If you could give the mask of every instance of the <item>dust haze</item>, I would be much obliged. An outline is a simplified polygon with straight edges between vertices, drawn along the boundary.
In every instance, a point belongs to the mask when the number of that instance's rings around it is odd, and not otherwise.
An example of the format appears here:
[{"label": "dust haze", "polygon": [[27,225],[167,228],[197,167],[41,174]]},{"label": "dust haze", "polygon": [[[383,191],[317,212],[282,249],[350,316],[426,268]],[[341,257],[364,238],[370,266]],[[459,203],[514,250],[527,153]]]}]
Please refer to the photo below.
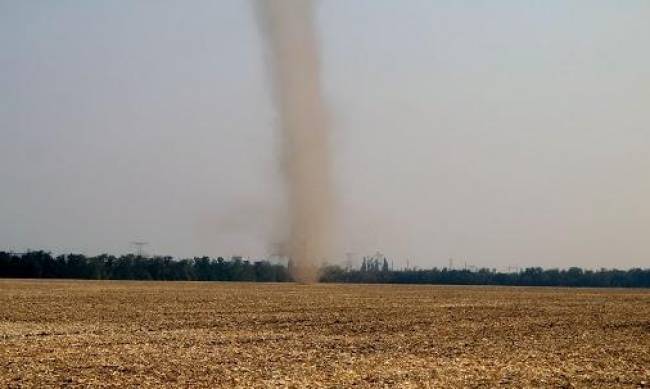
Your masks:
[{"label": "dust haze", "polygon": [[239,255],[254,260],[275,253],[321,261],[334,245],[333,261],[361,257],[381,250],[399,267],[408,264],[422,268],[471,265],[506,270],[510,267],[647,267],[650,250],[646,233],[650,230],[650,113],[650,50],[650,3],[641,0],[589,2],[471,2],[340,0],[257,3],[238,0],[178,2],[3,2],[0,17],[0,250],[46,249],[56,253],[128,253],[134,240],[148,241],[148,253],[181,257]]}]

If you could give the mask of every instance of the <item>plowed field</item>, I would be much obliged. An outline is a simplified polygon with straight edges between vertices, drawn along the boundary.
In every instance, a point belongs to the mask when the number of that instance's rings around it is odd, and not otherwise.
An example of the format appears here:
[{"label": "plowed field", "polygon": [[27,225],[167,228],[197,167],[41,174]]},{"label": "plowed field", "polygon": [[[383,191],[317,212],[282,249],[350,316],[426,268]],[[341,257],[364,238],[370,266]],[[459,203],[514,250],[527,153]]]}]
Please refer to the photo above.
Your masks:
[{"label": "plowed field", "polygon": [[270,386],[455,387],[531,386],[626,387],[647,386],[650,379],[650,290],[620,290],[376,285],[119,282],[0,280],[0,387],[87,386],[119,386],[266,387]]}]

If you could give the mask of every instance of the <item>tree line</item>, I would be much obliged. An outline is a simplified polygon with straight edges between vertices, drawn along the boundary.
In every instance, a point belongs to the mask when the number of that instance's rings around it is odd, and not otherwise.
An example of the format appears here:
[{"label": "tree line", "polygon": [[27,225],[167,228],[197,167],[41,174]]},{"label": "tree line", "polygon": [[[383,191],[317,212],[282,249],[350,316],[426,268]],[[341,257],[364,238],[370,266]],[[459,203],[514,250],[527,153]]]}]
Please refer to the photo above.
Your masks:
[{"label": "tree line", "polygon": [[[272,263],[266,260],[249,261],[240,257],[224,258],[197,257],[190,259],[177,259],[167,256],[144,257],[132,254],[117,256],[105,254],[94,256],[85,256],[81,254],[54,255],[44,251],[33,251],[21,254],[0,251],[0,278],[48,278],[140,280],[201,281],[239,281],[284,282],[293,281],[289,271],[290,265]],[[498,272],[494,269],[464,270],[442,268],[394,270],[390,268],[386,258],[365,258],[360,267],[345,269],[336,265],[322,266],[319,278],[321,282],[358,283],[479,285],[598,287],[650,287],[650,269],[635,268],[627,270],[606,269],[586,270],[576,267],[565,269],[543,269],[539,267],[532,267],[516,272]]]},{"label": "tree line", "polygon": [[389,270],[386,265],[379,268],[375,261],[371,267],[364,260],[365,268],[362,263],[361,269],[344,269],[338,266],[328,266],[323,269],[320,278],[322,282],[359,283],[423,284],[474,285],[542,286],[593,287],[650,287],[650,269],[635,268],[627,270],[608,269],[592,270],[586,270],[576,267],[572,267],[568,269],[543,269],[539,267],[532,267],[516,272],[498,272],[493,269],[484,268],[475,271],[441,268],[426,269]]},{"label": "tree line", "polygon": [[249,261],[236,256],[228,260],[221,257],[217,258],[201,257],[189,259],[177,259],[167,256],[144,257],[132,254],[117,256],[105,254],[90,257],[80,254],[73,254],[54,256],[44,251],[32,251],[21,254],[0,252],[0,278],[48,278],[138,280],[203,281],[242,281],[283,282],[292,280],[285,266],[264,261]]}]

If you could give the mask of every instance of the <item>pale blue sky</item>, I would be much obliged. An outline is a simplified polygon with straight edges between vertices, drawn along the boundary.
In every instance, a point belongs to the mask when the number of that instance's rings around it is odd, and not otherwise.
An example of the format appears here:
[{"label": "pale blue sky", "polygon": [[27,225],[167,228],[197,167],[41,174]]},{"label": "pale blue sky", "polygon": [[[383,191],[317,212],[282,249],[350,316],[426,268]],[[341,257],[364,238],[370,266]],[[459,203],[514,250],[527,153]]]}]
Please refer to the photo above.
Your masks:
[{"label": "pale blue sky", "polygon": [[[535,265],[548,266],[625,267],[650,265],[650,204],[650,22],[650,4],[646,1],[375,1],[321,0],[318,9],[318,29],[322,44],[323,81],[333,125],[333,150],[342,237],[340,250],[368,254],[377,249],[424,267],[446,265],[449,256],[479,266]],[[265,255],[276,238],[275,211],[282,201],[275,151],[274,117],[255,18],[248,1],[0,1],[0,249],[44,248],[56,251],[126,252],[131,240],[148,240],[153,253],[180,255]]]}]

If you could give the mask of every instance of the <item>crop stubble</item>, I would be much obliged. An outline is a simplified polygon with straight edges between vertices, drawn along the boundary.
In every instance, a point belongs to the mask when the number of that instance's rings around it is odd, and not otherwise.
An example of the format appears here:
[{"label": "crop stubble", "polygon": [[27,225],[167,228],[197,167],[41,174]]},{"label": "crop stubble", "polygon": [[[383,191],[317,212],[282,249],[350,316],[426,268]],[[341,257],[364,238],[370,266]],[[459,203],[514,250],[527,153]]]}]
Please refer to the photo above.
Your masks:
[{"label": "crop stubble", "polygon": [[404,387],[477,386],[646,386],[650,380],[650,291],[539,288],[411,286],[376,285],[120,282],[0,280],[0,386],[120,386],[132,384],[156,386],[339,386],[343,385]]}]

